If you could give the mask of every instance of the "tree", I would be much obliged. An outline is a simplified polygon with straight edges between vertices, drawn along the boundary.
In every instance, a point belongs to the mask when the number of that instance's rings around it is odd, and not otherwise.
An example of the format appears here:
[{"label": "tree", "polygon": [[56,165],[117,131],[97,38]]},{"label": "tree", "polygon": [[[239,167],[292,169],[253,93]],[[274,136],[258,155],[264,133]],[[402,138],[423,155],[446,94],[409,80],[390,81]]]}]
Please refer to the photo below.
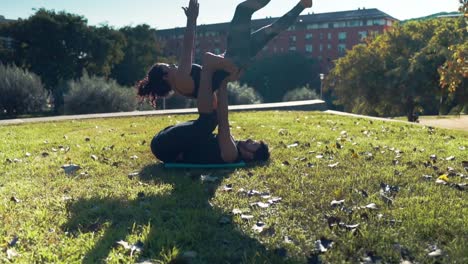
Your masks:
[{"label": "tree", "polygon": [[112,69],[111,77],[116,80],[121,85],[133,86],[138,80],[142,79],[152,64],[154,64],[157,60],[163,62],[168,60],[162,57],[162,44],[156,39],[156,31],[147,25],[139,25],[135,27],[124,27],[119,30],[125,37],[127,42],[125,48],[123,49],[124,55],[124,59]]},{"label": "tree", "polygon": [[313,59],[308,58],[301,54],[296,52],[290,52],[263,58],[252,64],[246,71],[241,81],[259,92],[266,102],[274,102],[281,101],[285,93],[295,88],[304,86],[308,84],[312,87],[319,89],[320,85],[318,66]]},{"label": "tree", "polygon": [[440,78],[438,68],[445,63],[450,53],[448,47],[459,44],[466,43],[466,34],[461,33],[464,26],[459,19],[435,19],[420,22],[414,21],[398,26],[363,45],[355,46],[347,55],[336,62],[336,66],[329,75],[325,87],[332,89],[333,94],[336,98],[335,103],[343,106],[346,111],[364,114],[382,116],[412,115],[413,105],[423,109],[428,114],[438,114],[440,106],[438,102],[444,95],[439,88]]},{"label": "tree", "polygon": [[49,11],[44,9],[39,9],[35,14],[25,20],[21,20],[8,24],[4,32],[15,40],[13,61],[16,65],[29,70],[39,75],[44,83],[47,90],[53,95],[55,113],[62,112],[64,89],[59,83],[67,80],[79,78],[82,74],[83,70],[87,69],[90,74],[108,75],[113,64],[117,63],[122,55],[118,51],[124,43],[123,38],[111,32],[112,30],[106,27],[100,29],[87,26],[87,20],[81,16],[62,12]]}]

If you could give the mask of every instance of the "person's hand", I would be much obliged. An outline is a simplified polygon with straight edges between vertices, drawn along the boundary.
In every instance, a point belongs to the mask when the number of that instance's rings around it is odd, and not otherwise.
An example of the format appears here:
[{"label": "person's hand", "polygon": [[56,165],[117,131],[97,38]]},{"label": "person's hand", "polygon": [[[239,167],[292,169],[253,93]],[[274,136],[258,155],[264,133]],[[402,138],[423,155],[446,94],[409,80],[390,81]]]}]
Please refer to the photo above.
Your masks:
[{"label": "person's hand", "polygon": [[227,78],[228,81],[231,82],[238,80],[243,72],[233,61],[227,58],[224,58],[225,64],[225,69],[229,74],[229,76]]},{"label": "person's hand", "polygon": [[189,5],[188,7],[182,7],[183,10],[188,19],[196,20],[198,16],[199,12],[199,5],[198,0],[190,0]]},{"label": "person's hand", "polygon": [[313,1],[311,0],[300,0],[300,3],[305,7],[303,8],[308,8],[312,7],[313,3]]}]

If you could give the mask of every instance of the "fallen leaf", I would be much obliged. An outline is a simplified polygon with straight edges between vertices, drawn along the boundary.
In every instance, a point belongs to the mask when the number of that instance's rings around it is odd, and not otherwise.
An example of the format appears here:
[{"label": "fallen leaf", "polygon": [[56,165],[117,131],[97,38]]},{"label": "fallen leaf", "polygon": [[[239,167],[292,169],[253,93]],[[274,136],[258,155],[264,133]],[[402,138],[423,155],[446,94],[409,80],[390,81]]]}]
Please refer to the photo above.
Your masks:
[{"label": "fallen leaf", "polygon": [[91,155],[91,158],[96,161],[98,160],[98,157],[95,155]]},{"label": "fallen leaf", "polygon": [[278,203],[283,199],[280,197],[274,197],[270,199],[269,198],[268,203],[273,204]]},{"label": "fallen leaf", "polygon": [[328,239],[322,237],[320,240],[316,240],[315,243],[315,250],[320,253],[324,253],[328,251],[332,246],[334,242],[332,240],[328,240]]},{"label": "fallen leaf", "polygon": [[122,246],[126,249],[129,249],[130,251],[130,256],[133,256],[133,253],[136,252],[141,252],[143,248],[143,243],[141,241],[137,241],[135,244],[131,244],[131,246],[128,242],[121,240],[116,243]]},{"label": "fallen leaf", "polygon": [[332,207],[344,205],[345,200],[333,200],[331,203],[331,205]]},{"label": "fallen leaf", "polygon": [[445,174],[444,174],[440,176],[439,175],[438,180],[441,180],[448,183],[449,181],[449,179],[447,175]]},{"label": "fallen leaf", "polygon": [[15,235],[11,241],[9,243],[8,241],[8,246],[10,247],[14,247],[19,240],[18,236]]},{"label": "fallen leaf", "polygon": [[138,156],[134,155],[129,158],[133,160],[139,159],[138,158]]},{"label": "fallen leaf", "polygon": [[441,249],[434,249],[436,250],[432,251],[429,253],[428,254],[429,257],[437,257],[442,256],[443,253]]},{"label": "fallen leaf", "polygon": [[7,257],[10,261],[11,260],[16,257],[20,256],[20,254],[18,253],[13,249],[10,248],[6,250]]},{"label": "fallen leaf", "polygon": [[295,144],[287,145],[287,148],[293,148],[298,146],[300,144],[297,143],[293,143]]},{"label": "fallen leaf", "polygon": [[263,222],[259,221],[251,228],[255,231],[259,233],[260,233],[266,228],[266,224]]},{"label": "fallen leaf", "polygon": [[129,173],[128,176],[129,179],[132,179],[138,176],[140,174],[137,172],[132,172],[134,173]]},{"label": "fallen leaf", "polygon": [[80,169],[82,168],[78,165],[74,164],[66,164],[61,167],[67,175],[73,174],[74,173]]},{"label": "fallen leaf", "polygon": [[423,177],[422,175],[423,179],[428,180],[432,180],[432,176],[430,175],[423,175]]},{"label": "fallen leaf", "polygon": [[340,162],[337,162],[333,164],[329,164],[328,167],[333,168],[337,167],[339,163]]},{"label": "fallen leaf", "polygon": [[233,184],[228,184],[223,187],[223,191],[228,192],[232,191],[233,190],[232,185]]},{"label": "fallen leaf", "polygon": [[13,195],[10,199],[10,201],[17,203],[20,203],[21,201],[21,200],[14,196]]},{"label": "fallen leaf", "polygon": [[245,220],[249,220],[254,218],[254,216],[253,215],[249,215],[241,214],[241,219]]},{"label": "fallen leaf", "polygon": [[253,207],[257,206],[261,208],[267,208],[271,205],[269,203],[257,202],[253,203],[252,203],[249,205]]},{"label": "fallen leaf", "polygon": [[209,175],[201,175],[201,178],[202,182],[214,182],[218,180],[218,177],[213,176]]},{"label": "fallen leaf", "polygon": [[365,208],[373,210],[378,210],[378,208],[376,204],[375,203],[371,203],[367,205],[366,204]]},{"label": "fallen leaf", "polygon": [[233,209],[232,212],[233,215],[237,215],[242,214],[242,210],[238,209]]},{"label": "fallen leaf", "polygon": [[447,161],[451,161],[455,160],[455,156],[450,156],[446,158]]}]

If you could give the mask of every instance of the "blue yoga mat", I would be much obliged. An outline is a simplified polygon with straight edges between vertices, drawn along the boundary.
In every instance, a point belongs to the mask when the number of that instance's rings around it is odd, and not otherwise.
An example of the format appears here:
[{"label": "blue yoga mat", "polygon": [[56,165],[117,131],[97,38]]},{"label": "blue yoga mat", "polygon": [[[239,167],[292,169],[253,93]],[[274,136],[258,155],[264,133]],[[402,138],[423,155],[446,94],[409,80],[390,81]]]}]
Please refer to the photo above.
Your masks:
[{"label": "blue yoga mat", "polygon": [[235,163],[215,164],[200,164],[180,163],[164,163],[164,167],[167,168],[217,168],[221,169],[226,168],[234,168],[245,167],[247,163],[243,162],[238,162],[240,163]]}]

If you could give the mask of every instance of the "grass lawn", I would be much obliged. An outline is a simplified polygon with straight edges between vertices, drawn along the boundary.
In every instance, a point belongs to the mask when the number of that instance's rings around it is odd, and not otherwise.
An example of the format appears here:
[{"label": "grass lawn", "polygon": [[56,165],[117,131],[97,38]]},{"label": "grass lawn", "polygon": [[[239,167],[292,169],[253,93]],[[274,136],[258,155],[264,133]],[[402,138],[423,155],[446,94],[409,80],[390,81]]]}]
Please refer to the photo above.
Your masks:
[{"label": "grass lawn", "polygon": [[[0,263],[101,263],[259,263],[399,263],[405,259],[409,263],[468,263],[468,197],[467,190],[468,132],[436,129],[415,125],[323,114],[318,112],[231,113],[232,132],[236,138],[265,139],[270,145],[273,159],[267,164],[232,170],[164,170],[151,153],[148,146],[154,134],[166,126],[194,118],[190,115],[86,120],[0,127]],[[67,164],[80,165],[78,172],[67,174],[61,166]]]}]

